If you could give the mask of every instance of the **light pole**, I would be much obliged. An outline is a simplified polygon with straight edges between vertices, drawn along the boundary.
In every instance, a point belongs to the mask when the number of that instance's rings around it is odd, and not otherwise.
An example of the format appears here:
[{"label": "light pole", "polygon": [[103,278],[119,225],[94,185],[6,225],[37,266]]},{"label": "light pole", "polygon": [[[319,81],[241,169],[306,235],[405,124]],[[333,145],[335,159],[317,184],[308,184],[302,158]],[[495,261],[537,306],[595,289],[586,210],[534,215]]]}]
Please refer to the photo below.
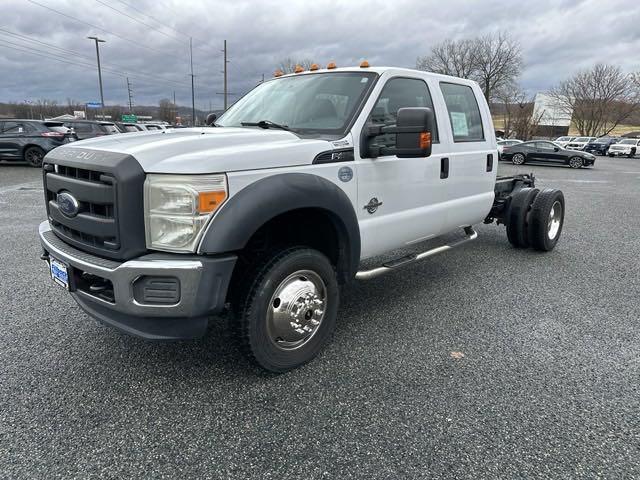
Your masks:
[{"label": "light pole", "polygon": [[90,36],[86,38],[96,41],[95,42],[97,59],[98,74],[99,80],[100,95],[101,103],[101,110],[102,120],[104,120],[104,104],[103,89],[101,72],[101,68],[99,50],[99,43],[105,43],[106,41],[95,36]]}]

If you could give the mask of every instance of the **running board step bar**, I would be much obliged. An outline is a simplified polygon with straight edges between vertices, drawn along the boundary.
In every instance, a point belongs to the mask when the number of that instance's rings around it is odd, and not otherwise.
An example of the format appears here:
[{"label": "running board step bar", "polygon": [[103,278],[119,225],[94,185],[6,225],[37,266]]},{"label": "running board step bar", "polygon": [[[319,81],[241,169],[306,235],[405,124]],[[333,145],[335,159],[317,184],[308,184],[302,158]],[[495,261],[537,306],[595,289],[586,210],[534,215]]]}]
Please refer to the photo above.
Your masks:
[{"label": "running board step bar", "polygon": [[358,271],[354,277],[358,280],[368,280],[417,262],[424,259],[449,250],[476,239],[478,236],[477,232],[470,226],[464,227],[465,237],[457,241],[431,249],[421,253],[408,255],[385,263],[380,266],[370,270]]}]

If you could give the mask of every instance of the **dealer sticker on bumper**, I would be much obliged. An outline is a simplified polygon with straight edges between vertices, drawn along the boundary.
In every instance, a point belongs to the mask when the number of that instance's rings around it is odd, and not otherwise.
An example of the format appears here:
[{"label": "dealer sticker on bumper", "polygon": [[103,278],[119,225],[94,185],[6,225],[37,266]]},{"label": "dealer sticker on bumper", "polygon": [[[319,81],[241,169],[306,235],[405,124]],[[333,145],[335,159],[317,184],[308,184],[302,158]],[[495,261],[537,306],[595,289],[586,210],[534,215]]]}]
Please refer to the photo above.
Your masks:
[{"label": "dealer sticker on bumper", "polygon": [[66,265],[52,257],[50,259],[50,268],[51,276],[55,283],[59,285],[68,290],[69,286],[68,269]]}]

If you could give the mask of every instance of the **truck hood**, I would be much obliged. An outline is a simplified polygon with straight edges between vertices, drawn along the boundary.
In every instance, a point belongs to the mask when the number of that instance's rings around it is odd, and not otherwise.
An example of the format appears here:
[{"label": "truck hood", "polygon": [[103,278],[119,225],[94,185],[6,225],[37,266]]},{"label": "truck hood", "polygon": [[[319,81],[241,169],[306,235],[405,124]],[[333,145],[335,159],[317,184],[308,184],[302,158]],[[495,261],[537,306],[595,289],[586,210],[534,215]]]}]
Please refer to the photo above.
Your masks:
[{"label": "truck hood", "polygon": [[58,149],[80,149],[121,153],[133,156],[147,173],[163,173],[196,174],[272,168],[310,164],[319,153],[336,148],[328,140],[302,139],[290,132],[281,130],[256,128],[212,127],[205,128],[171,129],[160,131],[121,134],[101,137],[68,144]]}]

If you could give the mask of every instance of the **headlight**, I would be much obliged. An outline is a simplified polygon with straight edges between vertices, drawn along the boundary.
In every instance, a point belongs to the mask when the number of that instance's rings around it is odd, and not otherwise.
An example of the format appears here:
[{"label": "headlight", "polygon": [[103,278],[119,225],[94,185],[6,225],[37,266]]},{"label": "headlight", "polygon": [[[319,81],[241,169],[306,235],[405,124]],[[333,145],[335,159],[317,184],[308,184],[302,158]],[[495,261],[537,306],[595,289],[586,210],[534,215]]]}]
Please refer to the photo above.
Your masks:
[{"label": "headlight", "polygon": [[204,229],[214,212],[223,204],[227,197],[227,184],[225,175],[175,175],[149,174],[146,178],[144,189],[146,243],[148,249],[182,252],[194,252]]}]

